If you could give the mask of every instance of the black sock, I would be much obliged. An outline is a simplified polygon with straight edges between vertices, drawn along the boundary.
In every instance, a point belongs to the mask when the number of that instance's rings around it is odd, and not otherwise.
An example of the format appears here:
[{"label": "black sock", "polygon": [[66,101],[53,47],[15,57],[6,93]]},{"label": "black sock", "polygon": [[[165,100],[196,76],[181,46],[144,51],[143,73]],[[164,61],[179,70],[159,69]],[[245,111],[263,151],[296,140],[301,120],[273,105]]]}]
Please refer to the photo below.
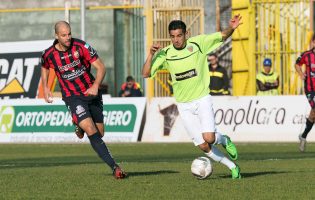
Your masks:
[{"label": "black sock", "polygon": [[92,147],[93,147],[94,150],[105,163],[107,163],[108,166],[111,167],[111,168],[113,171],[116,165],[116,164],[107,147],[104,142],[101,138],[101,134],[97,132],[96,133],[90,136],[88,136],[89,139]]},{"label": "black sock", "polygon": [[307,118],[306,125],[305,129],[302,135],[302,138],[306,138],[308,134],[312,128],[312,127],[314,123],[315,122],[312,122],[308,119]]}]

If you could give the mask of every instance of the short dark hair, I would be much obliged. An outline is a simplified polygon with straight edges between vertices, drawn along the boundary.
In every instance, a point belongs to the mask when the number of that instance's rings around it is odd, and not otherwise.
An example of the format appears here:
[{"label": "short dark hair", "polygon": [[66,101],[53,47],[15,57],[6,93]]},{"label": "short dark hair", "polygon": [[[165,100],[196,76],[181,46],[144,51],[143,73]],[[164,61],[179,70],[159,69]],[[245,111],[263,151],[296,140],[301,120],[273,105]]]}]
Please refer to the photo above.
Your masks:
[{"label": "short dark hair", "polygon": [[134,78],[131,76],[127,76],[126,80],[127,82],[134,81]]},{"label": "short dark hair", "polygon": [[216,53],[211,53],[207,55],[209,56],[207,57],[213,56],[217,58],[218,57]]},{"label": "short dark hair", "polygon": [[312,37],[312,41],[315,41],[315,32]]},{"label": "short dark hair", "polygon": [[171,30],[182,29],[183,32],[186,33],[186,25],[183,21],[179,20],[175,20],[171,21],[168,27],[169,33]]}]

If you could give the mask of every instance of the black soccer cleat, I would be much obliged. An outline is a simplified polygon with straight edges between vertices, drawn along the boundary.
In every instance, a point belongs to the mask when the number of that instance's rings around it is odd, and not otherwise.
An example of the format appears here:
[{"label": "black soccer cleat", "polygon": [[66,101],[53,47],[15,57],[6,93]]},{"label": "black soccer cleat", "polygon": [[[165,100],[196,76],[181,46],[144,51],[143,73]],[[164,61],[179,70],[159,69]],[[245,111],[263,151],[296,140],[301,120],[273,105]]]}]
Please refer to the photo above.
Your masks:
[{"label": "black soccer cleat", "polygon": [[75,125],[75,133],[79,139],[82,139],[84,136],[84,130],[81,128],[76,124]]}]

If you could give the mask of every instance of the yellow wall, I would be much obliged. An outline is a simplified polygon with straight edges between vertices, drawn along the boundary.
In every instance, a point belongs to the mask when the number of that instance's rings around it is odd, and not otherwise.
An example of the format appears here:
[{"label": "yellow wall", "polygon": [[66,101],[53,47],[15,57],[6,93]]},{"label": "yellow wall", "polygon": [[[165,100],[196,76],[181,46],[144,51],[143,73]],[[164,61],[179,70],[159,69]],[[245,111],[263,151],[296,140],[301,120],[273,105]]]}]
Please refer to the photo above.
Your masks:
[{"label": "yellow wall", "polygon": [[232,69],[233,95],[237,96],[244,95],[255,95],[255,69],[252,63],[253,58],[254,54],[251,41],[250,40],[253,36],[251,26],[252,26],[250,18],[250,7],[249,0],[232,0],[232,16],[239,14],[242,16],[242,20],[243,24],[239,26],[237,30],[233,33],[232,40]]}]

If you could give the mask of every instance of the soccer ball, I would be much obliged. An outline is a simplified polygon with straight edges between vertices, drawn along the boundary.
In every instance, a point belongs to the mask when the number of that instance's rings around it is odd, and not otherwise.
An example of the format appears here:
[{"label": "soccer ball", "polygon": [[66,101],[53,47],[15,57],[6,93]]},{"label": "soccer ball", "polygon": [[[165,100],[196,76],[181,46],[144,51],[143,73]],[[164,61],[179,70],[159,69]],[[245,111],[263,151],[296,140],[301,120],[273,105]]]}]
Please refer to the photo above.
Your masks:
[{"label": "soccer ball", "polygon": [[213,170],[211,162],[207,157],[199,157],[195,159],[194,159],[191,166],[191,171],[193,175],[199,179],[204,179],[210,176],[211,175]]}]

